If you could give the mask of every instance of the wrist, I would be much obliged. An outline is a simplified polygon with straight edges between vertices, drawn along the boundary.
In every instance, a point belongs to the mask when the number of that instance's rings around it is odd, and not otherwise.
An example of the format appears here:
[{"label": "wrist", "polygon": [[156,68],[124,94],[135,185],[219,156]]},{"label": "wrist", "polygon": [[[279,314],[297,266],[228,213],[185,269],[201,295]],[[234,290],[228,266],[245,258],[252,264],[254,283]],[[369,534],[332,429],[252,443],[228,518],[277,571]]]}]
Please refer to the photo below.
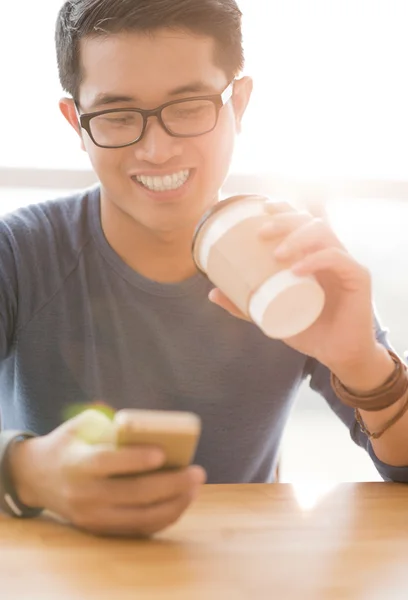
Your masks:
[{"label": "wrist", "polygon": [[41,506],[41,501],[38,494],[37,485],[38,479],[35,474],[35,464],[36,446],[39,440],[38,438],[34,438],[13,442],[8,451],[8,467],[13,486],[20,502],[28,507],[36,507]]},{"label": "wrist", "polygon": [[349,391],[358,394],[367,393],[380,387],[392,374],[395,369],[395,364],[386,348],[377,342],[370,352],[366,353],[362,356],[347,362],[334,365],[330,370]]}]

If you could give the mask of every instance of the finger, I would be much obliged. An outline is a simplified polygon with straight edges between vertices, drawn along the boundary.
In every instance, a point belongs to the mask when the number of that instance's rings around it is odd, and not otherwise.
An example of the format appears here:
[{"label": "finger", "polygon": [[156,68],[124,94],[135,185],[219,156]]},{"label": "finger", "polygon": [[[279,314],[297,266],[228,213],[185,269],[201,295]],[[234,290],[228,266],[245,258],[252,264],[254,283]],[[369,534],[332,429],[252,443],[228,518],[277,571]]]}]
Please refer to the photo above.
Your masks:
[{"label": "finger", "polygon": [[265,240],[274,239],[277,237],[286,236],[303,225],[312,221],[313,217],[307,212],[296,212],[294,213],[284,213],[273,216],[273,218],[262,226],[259,231],[259,236]]},{"label": "finger", "polygon": [[292,213],[297,211],[292,205],[285,201],[276,199],[268,198],[265,202],[264,206],[264,210],[269,214],[274,215],[280,213]]},{"label": "finger", "polygon": [[153,535],[176,522],[195,498],[198,492],[194,490],[189,494],[178,496],[166,502],[145,507],[119,507],[110,507],[100,510],[96,509],[82,514],[75,519],[74,525],[79,528],[100,535],[136,537],[145,537]]},{"label": "finger", "polygon": [[361,288],[362,283],[369,289],[371,286],[371,279],[370,272],[365,267],[361,265],[349,254],[345,250],[338,248],[331,247],[309,255],[302,260],[292,266],[291,270],[297,275],[301,276],[306,275],[318,274],[319,272],[326,271],[333,273],[342,283],[343,287],[351,291],[356,291]]},{"label": "finger", "polygon": [[205,483],[206,477],[205,471],[200,466],[192,466],[186,469],[174,471],[165,471],[147,475],[125,478],[105,480],[99,484],[99,491],[98,495],[102,503],[119,506],[146,506],[159,503],[162,503],[178,496],[186,495],[191,492],[197,487]]},{"label": "finger", "polygon": [[199,489],[195,489],[191,493],[177,497],[165,503],[155,505],[142,509],[143,515],[143,522],[138,528],[138,532],[143,536],[150,536],[168,527],[176,522],[196,498],[199,492]]},{"label": "finger", "polygon": [[313,219],[288,235],[278,247],[274,251],[275,257],[280,260],[291,261],[297,261],[306,255],[330,247],[344,248],[341,243],[327,224],[320,219]]},{"label": "finger", "polygon": [[209,294],[209,300],[215,304],[216,304],[228,312],[233,316],[240,318],[244,320],[249,320],[247,316],[242,313],[237,306],[228,299],[218,288],[214,288]]},{"label": "finger", "polygon": [[65,467],[71,475],[94,477],[105,477],[125,475],[140,473],[156,469],[163,465],[165,460],[165,456],[162,450],[153,446],[144,445],[128,447],[118,448],[111,445],[101,445],[93,446],[79,442],[71,444],[70,450],[66,456]]}]

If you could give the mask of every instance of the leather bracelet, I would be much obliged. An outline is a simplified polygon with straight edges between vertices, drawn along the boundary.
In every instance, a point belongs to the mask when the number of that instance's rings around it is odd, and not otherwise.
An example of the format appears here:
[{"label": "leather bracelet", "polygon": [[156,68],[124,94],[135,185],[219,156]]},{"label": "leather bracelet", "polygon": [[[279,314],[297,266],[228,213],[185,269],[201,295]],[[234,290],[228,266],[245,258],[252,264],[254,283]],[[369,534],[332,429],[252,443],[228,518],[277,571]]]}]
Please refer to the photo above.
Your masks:
[{"label": "leather bracelet", "polygon": [[331,372],[331,385],[337,397],[345,404],[355,409],[359,409],[367,411],[377,411],[385,409],[392,405],[402,397],[408,390],[408,374],[406,365],[401,360],[393,351],[388,351],[395,365],[395,369],[389,378],[380,386],[375,389],[365,393],[358,394],[354,393],[347,389],[335,375]]},{"label": "leather bracelet", "polygon": [[384,424],[382,428],[375,432],[370,432],[367,428],[360,414],[359,409],[355,409],[355,418],[359,425],[360,429],[368,438],[373,439],[378,439],[397,422],[404,416],[408,409],[408,392],[406,395],[405,401],[400,410],[389,420]]},{"label": "leather bracelet", "polygon": [[9,451],[12,445],[21,441],[35,437],[35,433],[24,431],[5,430],[0,433],[0,509],[7,514],[13,517],[22,518],[35,518],[43,512],[43,508],[29,507],[20,502],[17,493],[15,489],[10,471],[9,460]]}]

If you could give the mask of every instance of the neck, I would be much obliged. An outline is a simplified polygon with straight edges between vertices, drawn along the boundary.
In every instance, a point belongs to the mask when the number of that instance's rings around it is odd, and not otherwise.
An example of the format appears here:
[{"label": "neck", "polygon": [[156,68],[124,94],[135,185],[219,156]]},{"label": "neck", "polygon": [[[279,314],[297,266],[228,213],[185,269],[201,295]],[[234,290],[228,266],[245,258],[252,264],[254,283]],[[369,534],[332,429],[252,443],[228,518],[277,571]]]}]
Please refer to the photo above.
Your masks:
[{"label": "neck", "polygon": [[101,221],[104,234],[108,242],[113,249],[128,266],[141,275],[151,280],[161,283],[178,283],[187,279],[194,275],[197,271],[191,255],[191,244],[195,226],[188,227],[174,231],[155,232],[143,226],[110,202],[101,198]]}]

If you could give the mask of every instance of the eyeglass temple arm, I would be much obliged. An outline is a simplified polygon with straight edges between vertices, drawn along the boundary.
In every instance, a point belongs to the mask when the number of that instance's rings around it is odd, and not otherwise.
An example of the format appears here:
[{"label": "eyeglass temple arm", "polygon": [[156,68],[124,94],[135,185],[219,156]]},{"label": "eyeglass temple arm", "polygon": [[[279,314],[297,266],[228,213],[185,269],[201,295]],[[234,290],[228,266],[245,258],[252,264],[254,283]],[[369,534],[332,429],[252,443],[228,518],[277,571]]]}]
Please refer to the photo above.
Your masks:
[{"label": "eyeglass temple arm", "polygon": [[232,80],[232,81],[223,92],[222,91],[221,98],[224,106],[229,100],[230,100],[233,95],[234,91],[235,79]]},{"label": "eyeglass temple arm", "polygon": [[73,102],[77,118],[78,127],[78,131],[80,131],[82,127],[80,116],[81,118],[79,107],[76,101],[74,99]]}]

